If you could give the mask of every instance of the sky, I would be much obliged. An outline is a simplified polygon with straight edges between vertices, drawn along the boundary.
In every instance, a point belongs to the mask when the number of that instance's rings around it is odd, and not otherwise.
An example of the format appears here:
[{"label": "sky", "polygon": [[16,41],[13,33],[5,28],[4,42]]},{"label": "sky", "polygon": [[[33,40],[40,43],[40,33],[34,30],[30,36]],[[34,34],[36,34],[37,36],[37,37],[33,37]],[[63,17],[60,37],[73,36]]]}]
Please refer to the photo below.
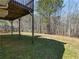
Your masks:
[{"label": "sky", "polygon": [[30,1],[32,0],[14,0],[25,5],[26,4]]},{"label": "sky", "polygon": [[61,12],[63,16],[64,15],[70,13],[77,12],[78,11],[79,13],[79,0],[64,0],[64,7],[63,7]]}]

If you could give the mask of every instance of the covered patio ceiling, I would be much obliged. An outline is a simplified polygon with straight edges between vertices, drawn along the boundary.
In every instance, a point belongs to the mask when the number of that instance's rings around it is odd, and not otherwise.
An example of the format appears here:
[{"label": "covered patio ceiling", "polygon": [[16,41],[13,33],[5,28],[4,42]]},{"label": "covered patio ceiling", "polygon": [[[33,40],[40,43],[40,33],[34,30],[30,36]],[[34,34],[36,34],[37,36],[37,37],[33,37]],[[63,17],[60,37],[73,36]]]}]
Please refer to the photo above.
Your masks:
[{"label": "covered patio ceiling", "polygon": [[[19,0],[0,0],[0,19],[9,20],[14,20],[22,17],[23,16],[27,15],[33,12],[32,5],[33,0],[32,2],[32,0],[25,0],[27,1],[24,0],[25,3],[26,1],[26,5],[24,2],[24,4],[18,1],[21,1]],[[23,1],[23,0],[22,0],[22,1]]]}]

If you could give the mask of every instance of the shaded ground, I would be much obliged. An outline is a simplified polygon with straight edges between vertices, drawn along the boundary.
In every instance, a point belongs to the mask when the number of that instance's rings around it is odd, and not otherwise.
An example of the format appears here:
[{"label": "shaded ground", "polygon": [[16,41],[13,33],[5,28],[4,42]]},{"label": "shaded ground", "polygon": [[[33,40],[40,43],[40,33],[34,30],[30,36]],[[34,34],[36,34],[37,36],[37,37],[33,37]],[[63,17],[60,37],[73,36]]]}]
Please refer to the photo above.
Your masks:
[{"label": "shaded ground", "polygon": [[0,59],[62,59],[63,58],[64,50],[65,52],[64,45],[66,45],[62,42],[60,42],[56,40],[51,39],[43,38],[39,36],[36,36],[34,39],[34,44],[32,44],[32,37],[27,35],[26,37],[26,35],[22,35],[20,40],[18,36],[19,35],[12,35],[14,36],[6,35],[1,35],[0,38]]}]

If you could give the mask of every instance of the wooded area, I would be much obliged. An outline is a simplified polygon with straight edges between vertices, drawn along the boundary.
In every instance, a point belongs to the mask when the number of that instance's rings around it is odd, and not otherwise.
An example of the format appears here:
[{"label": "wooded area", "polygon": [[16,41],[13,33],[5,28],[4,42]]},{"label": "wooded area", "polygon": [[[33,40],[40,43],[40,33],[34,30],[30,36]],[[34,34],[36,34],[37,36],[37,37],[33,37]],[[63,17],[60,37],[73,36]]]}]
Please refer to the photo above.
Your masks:
[{"label": "wooded area", "polygon": [[[36,28],[34,28],[36,33],[43,33],[48,34],[59,35],[63,35],[70,36],[79,37],[79,11],[77,6],[79,5],[76,3],[74,3],[75,8],[68,4],[69,8],[65,11],[68,11],[68,13],[67,14],[63,13],[66,15],[62,15],[61,12],[65,12],[62,10],[65,6],[64,5],[64,1],[63,3],[64,0],[54,0],[56,1],[52,0],[53,1],[49,0],[38,0],[40,1],[36,1],[37,6],[34,7],[36,7],[35,10],[35,16],[34,14],[35,20],[34,19],[35,23],[34,21],[35,25],[34,23],[35,27]],[[32,30],[32,20],[30,15],[26,16],[25,16],[20,19],[22,19],[21,24],[21,31],[24,32],[31,32]],[[8,24],[1,25],[0,23],[0,29],[3,25],[3,28],[5,27],[6,30],[10,30],[11,25],[10,27],[10,22],[2,21],[7,23]],[[18,31],[18,25],[19,27],[18,22],[18,20],[15,20],[14,23],[14,31],[18,32],[16,31]],[[72,14],[71,10],[73,10],[70,8],[74,8],[73,9],[74,12]],[[0,20],[1,23],[2,20]],[[7,28],[8,26],[9,28]]]}]

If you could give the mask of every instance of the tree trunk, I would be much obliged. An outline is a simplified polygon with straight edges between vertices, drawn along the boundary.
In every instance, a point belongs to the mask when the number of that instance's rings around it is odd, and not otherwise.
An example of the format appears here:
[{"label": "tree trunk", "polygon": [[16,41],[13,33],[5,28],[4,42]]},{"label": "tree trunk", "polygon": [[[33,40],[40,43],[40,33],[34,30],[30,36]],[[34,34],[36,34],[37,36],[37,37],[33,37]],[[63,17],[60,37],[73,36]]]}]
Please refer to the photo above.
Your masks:
[{"label": "tree trunk", "polygon": [[50,34],[51,34],[51,27],[50,22],[51,24],[50,19],[50,13],[48,17],[47,29],[47,33]]},{"label": "tree trunk", "polygon": [[40,33],[42,33],[42,25],[41,27],[42,23],[42,19],[43,19],[41,16],[40,21]]}]

